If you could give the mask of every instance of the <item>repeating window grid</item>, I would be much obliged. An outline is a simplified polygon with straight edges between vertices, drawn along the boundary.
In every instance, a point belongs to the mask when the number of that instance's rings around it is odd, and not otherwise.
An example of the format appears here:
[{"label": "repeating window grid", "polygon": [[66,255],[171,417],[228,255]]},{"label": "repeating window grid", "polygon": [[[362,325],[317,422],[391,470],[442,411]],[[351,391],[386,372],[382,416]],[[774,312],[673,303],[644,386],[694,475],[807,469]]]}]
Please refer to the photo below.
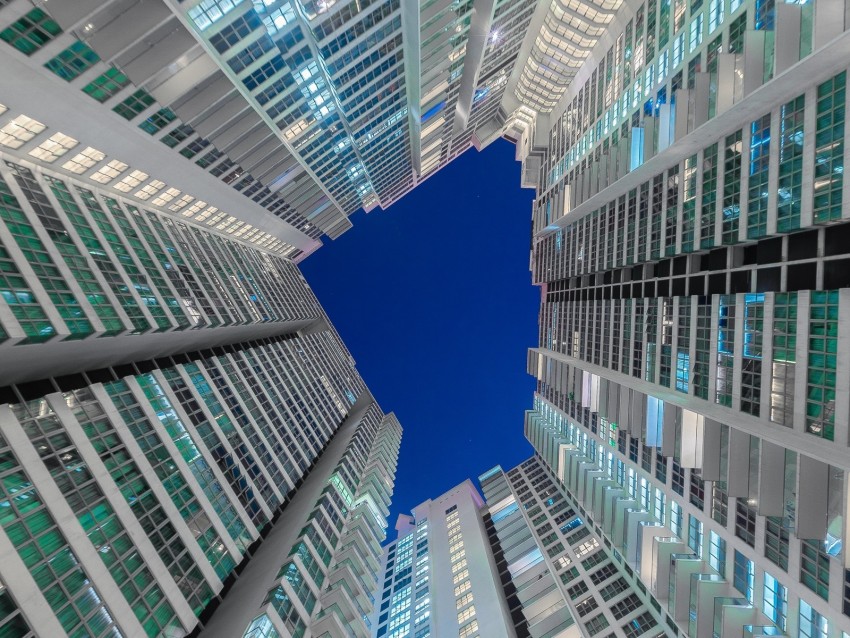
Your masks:
[{"label": "repeating window grid", "polygon": [[741,411],[760,417],[761,405],[761,383],[762,361],[763,331],[765,304],[765,294],[744,294],[744,324],[742,358],[741,396],[740,407]]},{"label": "repeating window grid", "polygon": [[[0,216],[49,298],[70,331],[69,339],[82,339],[93,333],[94,329],[68,285],[64,276],[54,263],[49,253],[32,226],[3,178],[0,178]],[[20,308],[14,308],[23,318],[36,320],[27,327],[31,329],[35,325],[41,325],[45,330],[49,324],[45,318],[43,324],[40,320],[44,313],[31,305],[30,299],[23,291],[23,287],[18,287],[11,297],[7,297],[8,302],[21,304]],[[52,326],[49,334],[53,336]]]},{"label": "repeating window grid", "polygon": [[128,431],[136,441],[156,475],[166,489],[172,501],[186,523],[193,536],[219,577],[223,580],[236,565],[209,518],[205,513],[198,500],[142,410],[136,398],[123,380],[103,385]]},{"label": "repeating window grid", "polygon": [[817,86],[816,106],[817,112],[815,135],[815,145],[813,223],[824,223],[841,219],[843,176],[845,96],[846,71]]},{"label": "repeating window grid", "polygon": [[131,121],[144,111],[151,107],[155,102],[154,98],[143,89],[139,89],[125,99],[113,108],[113,111],[125,119]]},{"label": "repeating window grid", "polygon": [[736,502],[735,535],[753,548],[755,545],[756,511],[742,498],[737,498]]},{"label": "repeating window grid", "polygon": [[696,469],[692,469],[690,472],[690,503],[701,511],[704,509],[705,491],[705,482],[700,475],[700,471]]},{"label": "repeating window grid", "polygon": [[69,82],[73,80],[97,63],[100,59],[96,52],[91,49],[88,45],[80,41],[75,41],[68,47],[47,62],[44,66],[59,77]]},{"label": "repeating window grid", "polygon": [[105,159],[106,155],[102,152],[92,147],[87,147],[62,164],[62,168],[72,173],[80,175],[84,173]]},{"label": "repeating window grid", "polygon": [[774,298],[773,345],[773,356],[770,411],[769,417],[772,422],[791,427],[793,423],[795,384],[797,335],[797,292],[790,293],[775,293]]},{"label": "repeating window grid", "polygon": [[150,326],[136,299],[129,291],[128,283],[123,277],[98,237],[88,219],[84,214],[65,183],[58,179],[50,178],[48,182],[53,193],[95,265],[96,265],[109,286],[111,291],[132,323],[134,333],[138,334],[149,330]]},{"label": "repeating window grid", "polygon": [[[300,452],[295,451],[296,446],[289,431],[284,427],[283,422],[278,413],[278,408],[272,405],[273,396],[276,403],[281,401],[277,394],[270,389],[283,381],[271,381],[271,374],[277,374],[277,367],[269,359],[266,352],[262,350],[255,352],[249,349],[232,355],[251,390],[251,395],[244,397],[247,405],[252,403],[252,395],[259,403],[259,409],[252,413],[267,442],[271,447],[278,462],[282,464],[283,477],[275,464],[265,463],[276,483],[281,488],[286,485],[284,476],[294,483],[296,474],[294,459],[299,458]],[[284,433],[280,437],[277,433]]]},{"label": "repeating window grid", "polygon": [[175,226],[187,243],[191,247],[196,258],[200,256],[210,269],[209,275],[219,290],[221,298],[241,324],[255,320],[255,316],[249,306],[250,302],[238,288],[232,278],[233,269],[226,259],[222,257],[211,239],[211,235],[202,232],[198,229],[181,223],[176,223]]},{"label": "repeating window grid", "polygon": [[798,630],[799,628],[799,636],[803,638],[827,638],[829,635],[829,619],[816,611],[805,601],[801,599],[800,601]]},{"label": "repeating window grid", "polygon": [[683,514],[681,506],[675,501],[671,499],[671,510],[670,525],[671,529],[675,535],[681,538],[682,536]]},{"label": "repeating window grid", "polygon": [[747,238],[754,239],[766,235],[769,196],[768,189],[769,162],[770,160],[771,116],[769,113],[751,123],[750,128],[748,199],[747,226]]},{"label": "repeating window grid", "polygon": [[[204,360],[205,369],[227,406],[231,415],[258,455],[274,483],[280,487],[286,483],[276,461],[287,459],[272,427],[272,422],[277,430],[281,421],[268,402],[273,393],[274,384],[270,380],[267,373],[275,369],[271,366],[260,374],[260,369],[255,365],[254,352],[246,351]],[[218,421],[224,410],[203,375],[198,371],[193,377],[193,382]],[[261,491],[266,499],[271,499],[270,504],[279,502],[263,478],[258,485],[264,485]],[[234,429],[226,434],[235,446],[240,440]],[[297,429],[295,433],[300,443],[301,429]],[[263,401],[263,410],[258,407],[257,400]],[[248,417],[248,413],[254,417],[253,423]],[[273,448],[275,455],[269,451],[268,446]],[[293,443],[290,437],[288,443]]]},{"label": "repeating window grid", "polygon": [[681,222],[681,252],[692,252],[694,248],[694,242],[696,231],[696,214],[698,170],[697,153],[685,159],[683,178],[683,204]]},{"label": "repeating window grid", "polygon": [[746,557],[735,549],[734,556],[733,583],[734,587],[752,603],[753,599],[754,575],[754,563],[746,558]]},{"label": "repeating window grid", "polygon": [[37,638],[35,634],[30,628],[27,622],[10,593],[4,584],[0,581],[0,634],[4,634],[18,638]]},{"label": "repeating window grid", "polygon": [[154,376],[149,373],[135,377],[147,402],[157,415],[162,425],[175,444],[215,510],[225,528],[240,551],[245,551],[253,540],[212,470],[206,463],[185,425],[175,410],[172,401]]},{"label": "repeating window grid", "polygon": [[821,541],[811,540],[800,540],[800,582],[826,601],[829,597],[829,575],[830,557],[823,549]]},{"label": "repeating window grid", "polygon": [[206,405],[213,405],[213,416],[221,416],[223,411],[212,393],[209,383],[199,370],[196,363],[184,365],[184,369],[192,380],[194,388],[190,386],[174,367],[163,370],[163,375],[182,408],[189,418],[201,440],[215,460],[223,475],[234,491],[240,503],[257,527],[261,528],[267,522],[267,518],[255,495],[253,486],[257,485],[261,494],[272,499],[273,495],[253,456],[244,444],[228,418],[215,419],[216,425],[237,451],[237,460],[234,460],[201,407],[201,400]]},{"label": "repeating window grid", "polygon": [[718,299],[717,321],[718,331],[718,337],[716,361],[717,365],[715,395],[715,403],[731,408],[734,389],[733,378],[735,343],[736,300],[734,296],[728,295],[720,295]]},{"label": "repeating window grid", "polygon": [[[217,278],[212,267],[203,256],[198,257],[197,250],[193,250],[194,246],[186,235],[181,232],[181,228],[170,220],[156,216],[148,211],[148,217],[154,224],[158,229],[167,247],[170,245],[175,250],[170,251],[172,255],[181,253],[186,255],[184,262],[198,280],[202,298],[209,300],[209,305],[204,308],[209,317],[221,317],[221,325],[235,325],[240,321],[231,314],[231,305],[226,296],[225,290]],[[217,322],[210,326],[216,326]]]},{"label": "repeating window grid", "polygon": [[784,518],[778,517],[765,517],[765,557],[784,570],[788,570],[790,539],[790,534]]},{"label": "repeating window grid", "polygon": [[574,605],[576,612],[579,617],[584,616],[599,608],[599,604],[592,595]]},{"label": "repeating window grid", "polygon": [[473,595],[471,592],[463,595],[456,600],[456,607],[458,611],[467,605],[473,602]]},{"label": "repeating window grid", "polygon": [[770,574],[765,572],[764,576],[763,595],[763,613],[774,622],[783,632],[787,632],[788,595],[787,589]]},{"label": "repeating window grid", "polygon": [[702,558],[703,552],[703,524],[701,520],[693,515],[689,515],[688,536],[687,542],[689,547],[692,549],[698,558]]},{"label": "repeating window grid", "polygon": [[104,293],[91,267],[73,240],[73,235],[67,231],[64,222],[59,218],[30,171],[16,165],[14,168],[18,184],[24,192],[41,223],[45,233],[53,240],[53,244],[62,256],[66,265],[100,319],[107,335],[116,335],[126,330],[110,300]]},{"label": "repeating window grid", "polygon": [[600,613],[600,614],[583,623],[589,635],[594,636],[609,626],[609,622],[605,616],[606,615]]},{"label": "repeating window grid", "polygon": [[779,167],[777,213],[777,232],[786,232],[800,227],[800,221],[802,194],[802,177],[804,138],[804,118],[805,96],[801,95],[781,107],[779,114],[780,135],[779,144]]},{"label": "repeating window grid", "polygon": [[631,614],[641,608],[643,604],[640,598],[634,592],[632,594],[612,605],[610,609],[615,619],[619,620]]},{"label": "repeating window grid", "polygon": [[[473,620],[459,629],[459,638],[474,638],[479,628],[477,620]],[[424,634],[425,637],[430,634]]]},{"label": "repeating window grid", "polygon": [[[17,343],[35,343],[52,339],[56,332],[18,268],[12,258],[0,242],[0,293],[26,336],[26,337]],[[5,340],[7,335],[0,326],[0,341]]]},{"label": "repeating window grid", "polygon": [[156,580],[94,477],[56,415],[45,400],[41,399],[27,404],[13,404],[12,409],[39,455],[110,574],[148,636],[153,637],[174,630],[182,631],[182,626]]},{"label": "repeating window grid", "polygon": [[37,147],[29,151],[29,155],[48,163],[52,163],[78,145],[78,141],[69,136],[60,132],[54,134],[49,138],[40,143]]},{"label": "repeating window grid", "polygon": [[726,137],[724,145],[724,171],[722,213],[722,239],[724,244],[737,244],[740,212],[742,149],[742,130],[735,133]]},{"label": "repeating window grid", "polygon": [[73,552],[35,487],[4,439],[0,435],[0,456],[3,468],[0,483],[0,497],[2,504],[0,522],[15,549],[32,575],[39,589],[44,592],[46,601],[67,633],[81,632],[97,638],[120,638],[121,634],[111,613],[84,570],[81,562]]},{"label": "repeating window grid", "polygon": [[104,103],[116,95],[125,87],[130,83],[128,78],[120,71],[114,67],[109,67],[106,71],[94,79],[81,89],[82,91],[100,103]]},{"label": "repeating window grid", "polygon": [[63,32],[61,28],[44,10],[36,7],[0,32],[0,38],[29,57]]},{"label": "repeating window grid", "polygon": [[100,404],[87,388],[65,394],[65,399],[96,452],[109,470],[111,476],[168,570],[196,615],[201,613],[214,594],[158,500],[144,476],[119,436]]},{"label": "repeating window grid", "polygon": [[453,575],[453,584],[457,585],[459,583],[469,578],[469,573],[468,569],[463,569]]},{"label": "repeating window grid", "polygon": [[726,578],[726,540],[712,530],[710,533],[708,562],[711,567],[717,571],[720,576]]},{"label": "repeating window grid", "polygon": [[159,248],[158,244],[152,246],[137,232],[130,222],[128,216],[117,200],[110,198],[104,198],[107,208],[112,214],[127,243],[133,250],[148,277],[153,281],[156,287],[178,324],[178,329],[189,328],[191,324],[180,303],[171,293],[171,289],[158,267],[153,251]]},{"label": "repeating window grid", "polygon": [[475,608],[473,604],[457,613],[457,621],[460,626],[475,615]]},{"label": "repeating window grid", "polygon": [[[344,366],[340,357],[334,357],[333,353],[339,354],[334,341],[325,335],[307,335],[297,342],[286,341],[278,343],[270,350],[276,362],[274,370],[281,382],[271,385],[286,394],[286,404],[293,416],[303,426],[295,431],[296,437],[311,459],[318,455],[320,446],[317,442],[325,443],[338,426],[341,415],[336,406],[331,405],[326,392],[315,392],[314,387],[334,386],[336,378],[344,378],[350,374],[349,369]],[[350,382],[351,388],[338,388],[339,395],[350,394],[350,405],[363,389],[362,381],[357,376],[354,382]],[[315,443],[312,449],[300,440],[303,432]]]},{"label": "repeating window grid", "polygon": [[711,347],[711,317],[712,311],[710,301],[701,301],[697,306],[697,310],[695,360],[693,368],[693,375],[694,395],[703,399],[708,399]]},{"label": "repeating window grid", "polygon": [[[267,432],[267,439],[271,441],[272,446],[282,459],[287,457],[278,446],[276,432],[291,460],[284,461],[284,471],[293,478],[301,475],[308,465],[308,455],[313,455],[297,437],[308,428],[313,420],[318,424],[319,419],[313,419],[304,413],[294,394],[298,392],[293,386],[292,378],[296,376],[292,371],[286,359],[282,358],[276,350],[268,351],[258,349],[256,352],[244,351],[243,356],[252,367],[259,384],[255,393],[274,432]],[[300,424],[294,430],[284,425],[285,420]],[[260,415],[261,429],[266,433],[264,419]],[[255,384],[254,376],[250,376],[249,383]],[[297,472],[293,471],[293,464],[299,468]],[[257,362],[262,362],[258,367]]]},{"label": "repeating window grid", "polygon": [[622,627],[624,634],[627,638],[637,638],[656,626],[656,622],[650,611],[646,611]]},{"label": "repeating window grid", "polygon": [[[700,224],[700,239],[699,246],[703,249],[713,247],[715,242],[715,231],[718,166],[718,144],[715,143],[704,150],[702,161],[702,192]],[[722,6],[724,0],[711,0],[718,3]]]},{"label": "repeating window grid", "polygon": [[190,300],[192,305],[197,304],[206,316],[198,318],[198,327],[206,325],[213,327],[220,325],[221,321],[215,310],[203,284],[206,281],[196,274],[193,263],[192,269],[183,258],[175,242],[168,233],[164,225],[156,214],[146,210],[144,214],[137,208],[129,206],[127,207],[151,247],[160,243],[162,247],[159,253],[159,259],[175,287],[183,295],[184,303]]},{"label": "repeating window grid", "polygon": [[817,290],[810,293],[810,301],[806,408],[806,432],[813,435],[832,441],[834,437],[837,356],[838,348],[838,290],[828,291]]}]

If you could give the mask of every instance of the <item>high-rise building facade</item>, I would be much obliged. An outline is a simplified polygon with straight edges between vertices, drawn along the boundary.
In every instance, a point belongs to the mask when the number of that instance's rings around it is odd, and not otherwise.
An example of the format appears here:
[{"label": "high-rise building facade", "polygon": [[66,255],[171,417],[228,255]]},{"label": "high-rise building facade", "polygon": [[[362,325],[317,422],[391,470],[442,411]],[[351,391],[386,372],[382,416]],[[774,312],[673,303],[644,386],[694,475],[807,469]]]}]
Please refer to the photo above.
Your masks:
[{"label": "high-rise building facade", "polygon": [[639,638],[660,638],[677,635],[666,627],[656,599],[641,582],[639,576],[623,563],[621,556],[604,538],[594,523],[576,502],[572,488],[563,484],[540,456],[536,455],[506,473],[498,466],[479,477],[493,522],[511,574],[529,572],[519,578],[514,577],[518,598],[528,622],[526,630],[516,635],[538,638],[549,636],[589,636]]},{"label": "high-rise building facade", "polygon": [[357,372],[352,359],[293,262],[274,249],[161,212],[57,170],[39,157],[3,153],[0,169],[0,468],[0,575],[3,604],[0,633],[10,636],[288,636],[349,636],[353,631],[365,636],[401,434],[397,418],[383,413]]},{"label": "high-rise building facade", "polygon": [[[141,0],[53,0],[49,3],[10,0],[0,5],[0,36],[3,59],[0,83],[17,89],[4,93],[1,147],[20,149],[94,184],[145,200],[150,205],[253,240],[296,260],[318,248],[321,236],[337,237],[352,225],[348,218],[355,210],[387,207],[468,148],[480,148],[499,138],[507,126],[531,121],[530,100],[518,101],[516,61],[529,50],[534,26],[546,24],[546,41],[564,37],[564,8],[558,3],[551,10],[532,0],[392,0],[388,3],[332,0]],[[578,37],[577,45],[586,48],[602,30],[597,26]],[[594,25],[610,20],[609,10]]]},{"label": "high-rise building facade", "polygon": [[582,516],[622,565],[636,573],[664,616],[664,630],[689,635],[791,635],[839,638],[850,634],[846,540],[850,432],[850,285],[848,184],[845,180],[848,26],[845,2],[791,4],[756,1],[656,2],[625,2],[566,89],[551,90],[558,103],[546,114],[542,109],[521,136],[525,181],[537,177],[533,222],[532,272],[541,294],[539,347],[530,351],[528,371],[538,380],[534,409],[526,416],[526,432],[549,471],[564,485]]},{"label": "high-rise building facade", "polygon": [[440,496],[425,502],[412,509],[412,516],[401,515],[397,523],[398,539],[385,547],[382,563],[383,583],[376,596],[372,628],[372,638],[436,638],[456,635],[465,638],[511,638],[536,637],[564,638],[577,636],[569,610],[515,502],[506,497],[492,480],[485,484],[496,506],[486,503],[469,479]]}]

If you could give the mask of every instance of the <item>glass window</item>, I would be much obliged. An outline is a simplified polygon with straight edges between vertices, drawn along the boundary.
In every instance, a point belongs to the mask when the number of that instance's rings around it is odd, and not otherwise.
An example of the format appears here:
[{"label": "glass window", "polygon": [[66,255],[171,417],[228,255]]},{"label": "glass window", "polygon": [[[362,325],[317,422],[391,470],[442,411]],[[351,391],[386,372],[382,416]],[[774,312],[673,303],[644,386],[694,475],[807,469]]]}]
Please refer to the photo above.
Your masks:
[{"label": "glass window", "polygon": [[80,41],[76,41],[63,51],[43,65],[59,77],[69,82],[83,73],[97,63],[100,59],[96,52],[91,49],[88,45]]},{"label": "glass window", "polygon": [[718,534],[712,530],[710,533],[710,540],[708,561],[710,566],[718,572],[721,576],[725,578],[726,572],[726,541]]},{"label": "glass window", "polygon": [[30,11],[9,26],[0,32],[0,38],[28,56],[33,54],[62,32],[61,27],[42,9],[37,8]]},{"label": "glass window", "polygon": [[769,573],[765,572],[763,600],[763,610],[766,616],[772,620],[783,632],[787,631],[787,589],[783,586]]},{"label": "glass window", "polygon": [[828,619],[817,612],[805,601],[801,599],[799,613],[799,635],[804,638],[828,638],[829,630],[829,623]]},{"label": "glass window", "polygon": [[752,604],[753,600],[754,572],[754,567],[753,562],[749,560],[741,553],[735,550],[734,557],[734,576],[733,581],[734,587],[748,599]]}]

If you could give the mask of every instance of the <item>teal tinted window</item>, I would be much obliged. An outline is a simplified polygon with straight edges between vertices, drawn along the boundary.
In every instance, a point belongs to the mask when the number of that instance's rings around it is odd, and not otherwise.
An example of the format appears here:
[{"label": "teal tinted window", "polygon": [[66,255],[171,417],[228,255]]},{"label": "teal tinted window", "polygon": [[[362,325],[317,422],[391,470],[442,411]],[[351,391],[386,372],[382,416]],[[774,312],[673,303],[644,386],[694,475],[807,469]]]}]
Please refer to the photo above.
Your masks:
[{"label": "teal tinted window", "polygon": [[90,68],[100,60],[99,56],[87,45],[80,41],[76,41],[63,51],[46,63],[44,66],[61,78],[69,82],[77,77]]},{"label": "teal tinted window", "polygon": [[5,29],[0,32],[0,38],[26,55],[31,55],[62,32],[61,27],[43,10],[37,8],[32,10]]}]

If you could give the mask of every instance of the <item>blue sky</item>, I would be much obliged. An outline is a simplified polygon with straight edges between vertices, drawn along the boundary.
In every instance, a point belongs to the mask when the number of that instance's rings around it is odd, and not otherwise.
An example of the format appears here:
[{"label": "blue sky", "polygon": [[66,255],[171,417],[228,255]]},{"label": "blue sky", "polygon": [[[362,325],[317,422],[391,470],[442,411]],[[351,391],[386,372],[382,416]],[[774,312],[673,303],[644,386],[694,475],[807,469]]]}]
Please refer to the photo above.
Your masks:
[{"label": "blue sky", "polygon": [[301,264],[302,271],[353,355],[361,375],[385,411],[395,411],[404,429],[390,520],[390,539],[397,515],[500,463],[506,470],[529,457],[533,450],[523,437],[523,411],[531,406],[534,382],[525,372],[527,348],[536,344],[539,291],[531,285],[528,266],[532,191],[520,189],[520,164],[514,160],[515,147],[501,139],[480,153],[470,150],[387,210],[353,215],[354,227],[334,241],[325,239],[325,245]]}]

